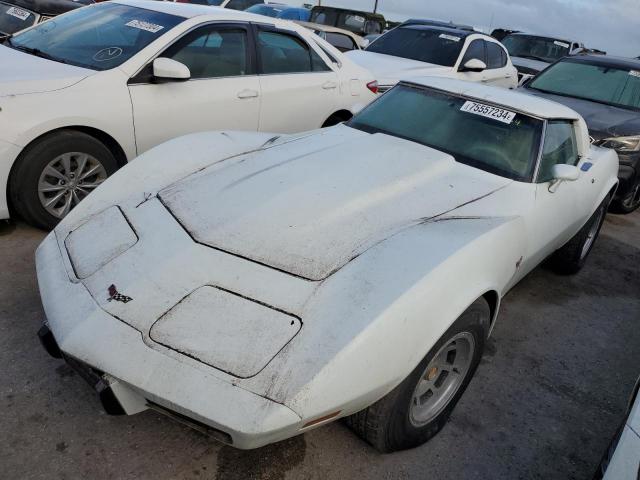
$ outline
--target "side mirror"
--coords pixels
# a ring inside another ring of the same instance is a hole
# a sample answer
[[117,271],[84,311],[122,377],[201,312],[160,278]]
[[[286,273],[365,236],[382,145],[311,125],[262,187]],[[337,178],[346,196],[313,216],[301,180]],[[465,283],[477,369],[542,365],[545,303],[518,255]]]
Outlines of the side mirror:
[[370,42],[371,43],[369,39],[364,38],[361,42],[360,46],[363,50],[364,49],[369,46]]
[[580,171],[578,167],[572,165],[564,164],[557,164],[552,166],[552,175],[554,180],[559,181],[574,181],[578,179],[580,175]]
[[487,65],[483,61],[474,58],[467,61],[462,67],[459,71],[465,72],[463,71],[476,72],[481,72],[487,69]]
[[185,65],[172,59],[159,57],[153,61],[153,73],[154,79],[161,82],[178,81],[185,81],[191,78],[190,69]]

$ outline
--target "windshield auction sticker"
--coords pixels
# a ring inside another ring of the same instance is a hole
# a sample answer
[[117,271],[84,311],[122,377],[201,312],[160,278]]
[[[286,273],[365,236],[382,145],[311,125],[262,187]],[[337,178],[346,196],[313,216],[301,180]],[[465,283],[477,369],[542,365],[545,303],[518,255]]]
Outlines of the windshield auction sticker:
[[452,41],[458,42],[460,41],[460,37],[453,36],[453,35],[444,34],[440,34],[439,37],[439,38]]
[[24,21],[30,16],[30,12],[27,11],[16,7],[10,7],[6,12],[7,14],[20,19],[20,20]]
[[640,71],[635,70],[631,70],[630,72],[629,70],[629,75],[636,77],[640,77]]
[[516,115],[516,113],[504,109],[470,101],[466,101],[460,110],[466,112],[492,119],[508,124],[512,123]]
[[147,22],[139,20],[132,20],[124,25],[153,33],[157,33],[164,28],[163,26],[154,24]]
[[562,42],[558,41],[554,41],[554,44],[561,47],[565,48],[569,48],[570,45],[567,43]]

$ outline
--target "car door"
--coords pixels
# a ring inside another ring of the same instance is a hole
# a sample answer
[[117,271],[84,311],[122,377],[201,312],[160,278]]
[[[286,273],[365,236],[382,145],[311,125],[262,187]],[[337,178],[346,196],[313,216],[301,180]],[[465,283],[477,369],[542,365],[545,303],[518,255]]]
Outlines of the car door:
[[256,33],[257,61],[262,98],[259,129],[263,131],[283,133],[302,131],[321,127],[325,120],[333,113],[338,100],[339,80],[338,76],[310,46],[298,35],[294,32],[285,31],[267,26],[258,26]]
[[573,237],[586,221],[590,213],[589,208],[594,202],[588,198],[591,180],[589,175],[581,171],[578,180],[557,182],[553,180],[552,169],[554,165],[563,163],[578,166],[579,158],[575,127],[572,121],[556,120],[547,122],[542,153],[536,177],[536,195],[530,239],[532,254],[528,260],[537,264]]
[[484,73],[484,82],[493,85],[509,88],[514,87],[516,83],[515,79],[517,75],[516,71],[509,66],[508,59],[508,55],[506,51],[501,45],[496,42],[489,41],[485,41],[487,70]]
[[175,137],[193,132],[224,129],[245,130],[257,130],[260,110],[260,85],[255,69],[255,58],[252,43],[252,31],[249,24],[240,23],[236,24],[210,24],[199,27],[186,34],[170,46],[158,56],[173,59],[186,65],[192,74],[190,80],[162,82],[153,77],[152,61],[137,75],[128,82],[133,108],[137,149],[141,153],[158,144]]

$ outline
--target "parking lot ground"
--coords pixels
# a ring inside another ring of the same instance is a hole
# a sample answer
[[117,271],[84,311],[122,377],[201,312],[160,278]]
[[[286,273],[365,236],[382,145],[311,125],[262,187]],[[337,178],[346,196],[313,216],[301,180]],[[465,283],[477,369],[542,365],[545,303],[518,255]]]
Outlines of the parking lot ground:
[[563,277],[539,267],[507,295],[480,368],[445,429],[435,439],[414,450],[387,455],[378,454],[338,422],[281,443],[253,451],[240,451],[227,447],[158,414],[149,411],[130,417],[111,417],[104,414],[92,390],[64,362],[47,357],[35,336],[43,318],[34,269],[34,250],[45,234],[22,224],[0,224],[0,479],[117,479],[126,478],[159,479],[394,479],[432,478],[445,479],[589,479],[625,413],[627,399],[640,372],[640,212],[629,216],[608,216],[600,238],[585,269],[576,276]]

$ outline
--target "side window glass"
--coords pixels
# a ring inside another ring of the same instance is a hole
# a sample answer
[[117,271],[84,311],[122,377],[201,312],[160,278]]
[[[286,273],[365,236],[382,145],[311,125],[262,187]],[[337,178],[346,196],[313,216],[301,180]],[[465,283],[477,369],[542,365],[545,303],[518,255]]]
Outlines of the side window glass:
[[[497,44],[493,42],[486,42],[487,54],[487,67],[490,69],[494,69],[503,68],[506,64],[506,59],[504,55],[504,50]],[[505,61],[502,60],[505,59]]]
[[544,143],[541,161],[538,176],[538,183],[547,182],[553,179],[552,170],[553,166],[557,164],[562,164],[577,165],[579,158],[574,127],[571,122],[563,121],[548,122]]
[[315,72],[327,71],[331,71],[331,69],[314,49],[310,49],[311,58],[312,64],[312,70]]
[[485,49],[484,40],[474,40],[469,44],[462,60],[461,65],[462,66],[467,62],[472,59],[477,59],[482,61],[486,63]]
[[326,38],[327,42],[334,46],[339,50],[343,52],[351,50],[355,48],[353,41],[349,36],[343,34],[331,32],[326,32]]
[[196,30],[187,35],[166,50],[161,56],[173,59],[186,65],[190,69],[192,79],[239,76],[247,74],[247,35],[244,29],[222,29],[214,27],[205,27]]
[[258,35],[258,41],[259,57],[261,62],[263,74],[275,74],[309,72],[313,71],[312,56],[309,47],[301,40],[291,35],[267,31],[260,31]]
[[251,3],[246,0],[231,0],[226,6],[225,8],[236,10],[244,10],[250,6],[251,6]]

